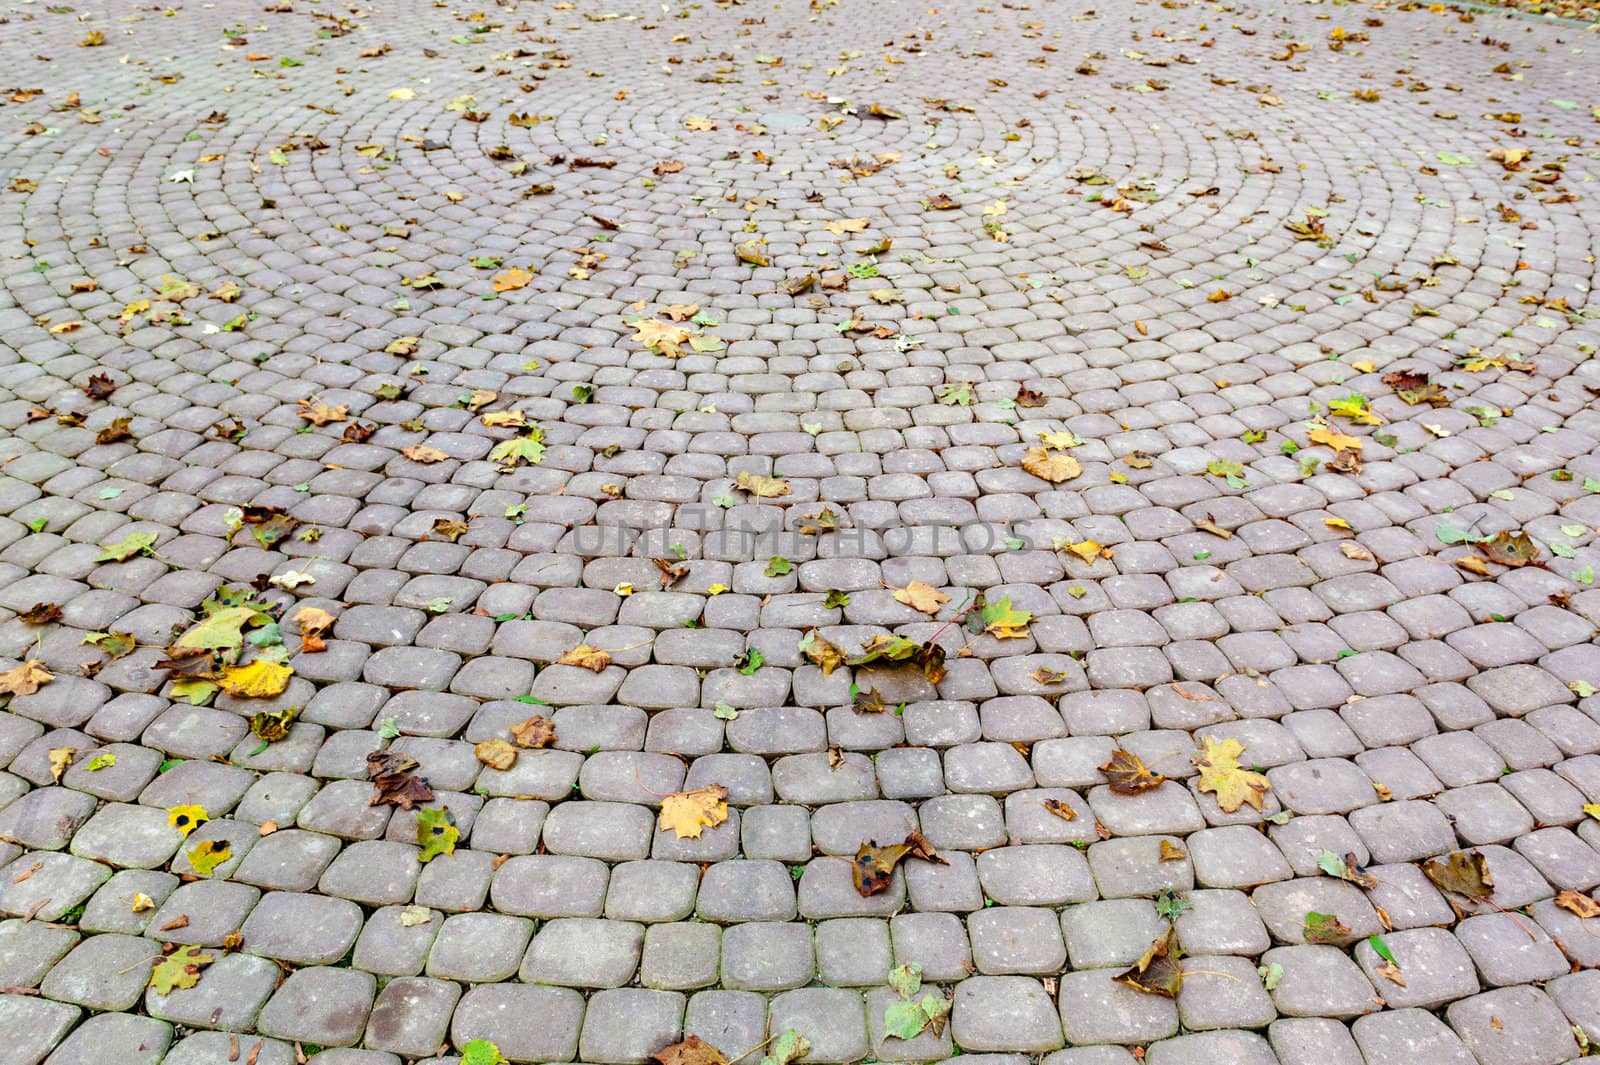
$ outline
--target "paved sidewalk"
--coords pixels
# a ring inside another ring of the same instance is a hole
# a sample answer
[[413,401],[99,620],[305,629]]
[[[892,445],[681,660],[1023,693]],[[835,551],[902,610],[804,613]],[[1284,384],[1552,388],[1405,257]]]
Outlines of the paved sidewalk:
[[74,4],[0,8],[0,1065],[399,1065],[401,1061],[712,1065],[966,1060],[989,1065],[1555,1065],[1600,1040],[1600,547],[1600,324],[1591,295],[1600,240],[1600,37],[1570,25],[1377,3],[927,2],[254,0]]

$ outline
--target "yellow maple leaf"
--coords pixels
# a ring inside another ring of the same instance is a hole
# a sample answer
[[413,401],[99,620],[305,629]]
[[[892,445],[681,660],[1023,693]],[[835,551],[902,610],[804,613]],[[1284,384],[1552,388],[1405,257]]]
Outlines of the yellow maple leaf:
[[1042,447],[1030,447],[1026,452],[1020,464],[1024,470],[1051,483],[1059,483],[1076,478],[1082,474],[1081,464],[1073,457],[1062,452],[1048,450]]
[[497,293],[518,290],[527,286],[533,279],[533,274],[521,268],[512,268],[502,273],[494,276],[492,280],[493,291]]
[[589,669],[597,673],[602,672],[611,662],[610,654],[606,651],[583,643],[563,654],[557,664],[571,665]]
[[288,666],[262,659],[258,659],[245,666],[230,666],[223,669],[218,680],[219,686],[228,694],[240,697],[273,697],[283,693],[294,671]]
[[231,848],[226,840],[214,839],[201,842],[187,852],[189,862],[201,876],[209,877],[213,875],[217,867],[232,857]]
[[917,610],[930,615],[937,614],[940,606],[951,601],[949,597],[926,583],[912,579],[904,588],[894,590],[893,596],[896,600]]
[[669,358],[680,358],[684,353],[682,347],[692,335],[690,330],[684,326],[657,319],[642,319],[635,324],[636,332],[630,339],[661,356]]
[[858,233],[864,231],[869,223],[866,217],[844,219],[827,223],[825,228],[830,232],[837,235],[842,235],[846,233]]
[[445,452],[433,447],[419,444],[406,447],[401,450],[402,455],[408,459],[423,464],[433,464],[449,458]]
[[331,406],[303,399],[299,401],[300,408],[298,415],[313,425],[318,426],[347,421],[348,405]]
[[487,427],[500,427],[518,428],[526,426],[525,413],[520,410],[507,410],[482,414],[480,420]]
[[1308,438],[1312,443],[1326,445],[1337,451],[1344,450],[1360,451],[1363,447],[1363,441],[1359,438],[1336,431],[1326,426],[1318,426],[1311,429],[1308,434]]
[[168,809],[169,819],[169,825],[177,829],[185,838],[195,829],[209,820],[209,815],[202,805],[188,804],[175,806]]
[[48,762],[53,782],[59,784],[65,773],[71,766],[79,749],[72,747],[60,747],[48,749]]
[[1090,538],[1080,542],[1069,542],[1059,545],[1061,549],[1066,551],[1080,558],[1086,563],[1093,563],[1099,556],[1104,546]]
[[1239,758],[1245,748],[1241,742],[1232,738],[1218,741],[1212,737],[1202,737],[1202,749],[1191,758],[1200,771],[1198,791],[1214,793],[1221,809],[1226,813],[1236,812],[1245,802],[1258,811],[1262,811],[1263,799],[1270,786],[1265,776],[1240,767]]
[[772,478],[741,471],[736,478],[736,487],[758,498],[766,498],[786,496],[792,493],[792,487],[780,478]]
[[44,666],[43,660],[31,659],[8,671],[0,672],[0,694],[9,694],[23,696],[33,694],[42,686],[51,682],[55,678]]
[[697,790],[669,795],[663,798],[658,820],[659,831],[673,830],[678,838],[700,838],[704,827],[715,827],[727,819],[727,788],[716,783]]

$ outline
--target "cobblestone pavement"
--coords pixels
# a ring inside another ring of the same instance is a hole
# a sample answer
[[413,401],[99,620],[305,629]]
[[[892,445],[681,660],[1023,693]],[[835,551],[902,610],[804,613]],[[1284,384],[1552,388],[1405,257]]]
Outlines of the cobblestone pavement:
[[[171,7],[90,2],[0,9],[0,693],[0,1065],[396,1065],[401,1061],[637,1063],[688,1036],[753,1063],[970,1060],[985,1065],[1545,1065],[1577,1058],[1600,1024],[1600,654],[1600,368],[1595,307],[1597,38],[1576,28],[1409,5],[1220,3],[773,3],[219,0]],[[721,1065],[696,1043],[666,1065]]]

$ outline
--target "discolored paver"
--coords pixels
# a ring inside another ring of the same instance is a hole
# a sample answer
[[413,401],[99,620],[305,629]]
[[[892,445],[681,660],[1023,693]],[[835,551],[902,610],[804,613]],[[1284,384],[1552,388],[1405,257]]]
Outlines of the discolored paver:
[[[513,1061],[633,1065],[690,1033],[734,1058],[793,1028],[817,1062],[975,1060],[992,1064],[1556,1062],[1597,1036],[1588,912],[1600,878],[1600,538],[1593,35],[1578,25],[1433,5],[914,5],[902,2],[326,5],[290,0],[263,6],[18,5],[0,20],[0,403],[0,978],[5,1064],[147,1061],[382,1065],[450,1059],[481,1038]],[[1172,926],[1187,978],[1174,999],[1117,982]],[[905,965],[952,1011],[909,1040],[885,1030]],[[728,808],[687,836],[659,825],[669,795],[721,786]],[[860,847],[925,845],[864,897],[851,871]],[[190,987],[149,988],[149,969],[181,944],[211,956]],[[1121,750],[1165,778],[1137,791],[1104,769]],[[1259,808],[1214,779],[1233,746]],[[374,787],[375,751],[429,785]]]

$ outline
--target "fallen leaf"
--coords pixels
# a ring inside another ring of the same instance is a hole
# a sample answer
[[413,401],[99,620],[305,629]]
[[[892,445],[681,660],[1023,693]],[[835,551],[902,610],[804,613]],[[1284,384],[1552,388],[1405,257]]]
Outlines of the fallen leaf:
[[1587,919],[1600,916],[1600,903],[1588,896],[1570,889],[1559,891],[1554,900],[1556,905],[1571,912],[1582,919]]
[[53,782],[59,785],[65,773],[70,768],[79,749],[72,747],[60,747],[48,749],[48,763]]
[[918,580],[910,580],[906,586],[893,592],[894,599],[919,611],[934,616],[943,604],[950,602],[950,597],[927,584]]
[[436,518],[433,523],[430,530],[430,536],[436,536],[451,543],[456,543],[459,537],[467,532],[469,527],[467,523],[458,519],[448,518]]
[[18,619],[28,624],[46,624],[60,620],[62,613],[62,609],[58,604],[50,603],[37,603],[17,615]]
[[445,808],[425,808],[417,811],[417,842],[422,849],[417,857],[419,862],[426,863],[436,857],[452,855],[460,834],[452,812]]
[[1216,536],[1224,540],[1231,539],[1233,535],[1231,531],[1218,526],[1209,514],[1202,519],[1194,522],[1196,528]]
[[1027,627],[1032,618],[1031,612],[1012,608],[1010,597],[1004,597],[995,603],[986,605],[981,612],[981,620],[984,627],[983,631],[999,639],[1023,638],[1029,635]]
[[289,666],[263,659],[258,659],[245,666],[228,666],[222,670],[217,682],[223,691],[233,696],[266,698],[280,695],[286,688],[293,671]]
[[151,531],[130,533],[121,543],[102,547],[101,553],[96,557],[95,561],[125,561],[131,557],[149,552],[159,535]]
[[1453,851],[1441,857],[1430,858],[1422,863],[1422,872],[1441,890],[1461,895],[1475,901],[1483,901],[1493,893],[1494,885],[1485,856],[1478,850]]
[[858,894],[865,898],[886,890],[890,883],[894,869],[905,857],[912,856],[939,864],[949,864],[932,849],[920,833],[912,831],[902,843],[884,846],[862,842],[852,863],[852,879]]
[[41,687],[51,682],[55,677],[45,667],[43,661],[38,659],[29,659],[9,671],[0,672],[0,694],[8,694],[21,696],[32,695]]
[[1051,483],[1059,483],[1078,478],[1082,473],[1082,467],[1078,460],[1067,454],[1057,451],[1049,451],[1042,447],[1029,447],[1020,463],[1022,469]]
[[1338,943],[1350,936],[1351,930],[1341,922],[1337,916],[1314,911],[1310,911],[1305,914],[1303,934],[1308,943]]
[[845,663],[845,655],[842,649],[829,641],[814,628],[807,631],[799,643],[798,650],[813,664],[819,667],[826,678],[837,668]]
[[301,408],[297,415],[316,427],[346,421],[348,417],[348,406],[343,404],[336,406],[331,406],[303,399],[298,402]]
[[192,988],[198,983],[200,970],[214,961],[216,956],[204,952],[199,945],[186,945],[179,947],[161,959],[152,969],[150,976],[150,986],[158,995],[170,995],[174,990]]
[[507,410],[485,413],[480,416],[481,423],[487,427],[521,428],[526,426],[526,417],[524,412],[520,410]]
[[300,707],[289,707],[276,711],[260,711],[250,717],[250,731],[259,738],[269,743],[281,741],[289,735],[293,723],[300,713]]
[[1113,977],[1114,981],[1143,992],[1173,999],[1180,990],[1183,979],[1183,972],[1178,961],[1181,951],[1175,926],[1171,926],[1155,940],[1133,967]]
[[585,644],[581,644],[562,655],[558,660],[558,664],[578,666],[600,674],[611,664],[611,657],[607,651]]
[[744,491],[758,498],[772,498],[786,496],[792,493],[792,488],[787,482],[779,478],[771,478],[742,471],[737,476],[735,485],[739,490]]
[[501,1053],[497,1045],[489,1040],[478,1039],[469,1041],[461,1046],[462,1054],[459,1065],[506,1065],[507,1060]]
[[728,1059],[719,1049],[703,1041],[699,1036],[691,1035],[680,1042],[668,1046],[649,1055],[647,1060],[656,1062],[660,1065],[729,1065]]
[[511,769],[517,760],[517,749],[505,739],[493,738],[475,744],[474,752],[479,761],[493,769],[503,771]]
[[1187,851],[1166,839],[1162,839],[1160,844],[1159,857],[1160,862],[1179,861],[1188,857]]
[[700,838],[704,827],[716,827],[727,819],[727,788],[718,783],[692,791],[672,794],[663,798],[658,819],[658,830],[663,831],[673,830],[678,838]]
[[1051,798],[1046,798],[1043,803],[1044,808],[1051,814],[1069,822],[1077,819],[1077,814],[1071,805],[1062,800]]
[[300,586],[316,583],[315,577],[305,572],[291,570],[271,577],[267,580],[269,585],[291,591]]
[[1538,547],[1525,532],[1503,530],[1487,540],[1479,543],[1478,547],[1490,561],[1510,567],[1517,568],[1534,563],[1538,556]]
[[512,268],[492,278],[492,288],[495,293],[503,293],[509,291],[519,290],[527,286],[533,279],[533,274],[521,268]]
[[406,447],[401,449],[401,454],[408,459],[423,464],[434,464],[445,460],[449,457],[445,452],[433,447],[419,444]]
[[336,620],[331,613],[316,607],[302,606],[292,619],[297,623],[302,640],[301,650],[305,653],[316,653],[327,649],[323,637]]
[[1359,452],[1365,445],[1360,438],[1338,432],[1326,426],[1315,426],[1308,432],[1308,439],[1314,444],[1321,444],[1332,448],[1337,451],[1351,450]]
[[200,842],[187,852],[186,857],[199,875],[209,877],[213,875],[217,867],[232,857],[231,847],[226,840],[214,839]]
[[1133,795],[1156,788],[1167,779],[1163,776],[1148,769],[1137,755],[1122,749],[1114,749],[1109,760],[1097,768],[1108,778],[1112,791],[1126,795]]
[[410,773],[418,764],[416,760],[404,754],[392,751],[373,751],[366,756],[368,775],[378,790],[369,805],[393,805],[409,811],[414,804],[432,801],[434,794],[427,781]]
[[1364,889],[1372,889],[1378,886],[1379,880],[1361,868],[1353,853],[1347,853],[1343,858],[1331,850],[1323,849],[1317,861],[1318,866],[1325,874],[1348,881]]
[[1076,556],[1086,563],[1092,564],[1099,557],[1105,546],[1091,539],[1087,539],[1079,542],[1069,542],[1058,544],[1059,548]]
[[509,729],[517,746],[529,749],[538,749],[551,746],[557,739],[554,724],[548,719],[541,716],[533,716],[519,723],[511,725]]
[[1241,741],[1231,738],[1218,741],[1208,736],[1202,738],[1202,749],[1191,757],[1193,762],[1200,770],[1197,790],[1214,794],[1223,813],[1235,813],[1245,802],[1258,811],[1262,811],[1263,797],[1269,789],[1267,778],[1261,774],[1241,768],[1238,761],[1245,748]]
[[135,439],[135,435],[131,428],[131,417],[120,417],[115,419],[98,432],[96,438],[96,443],[100,445],[107,445],[122,441]]

